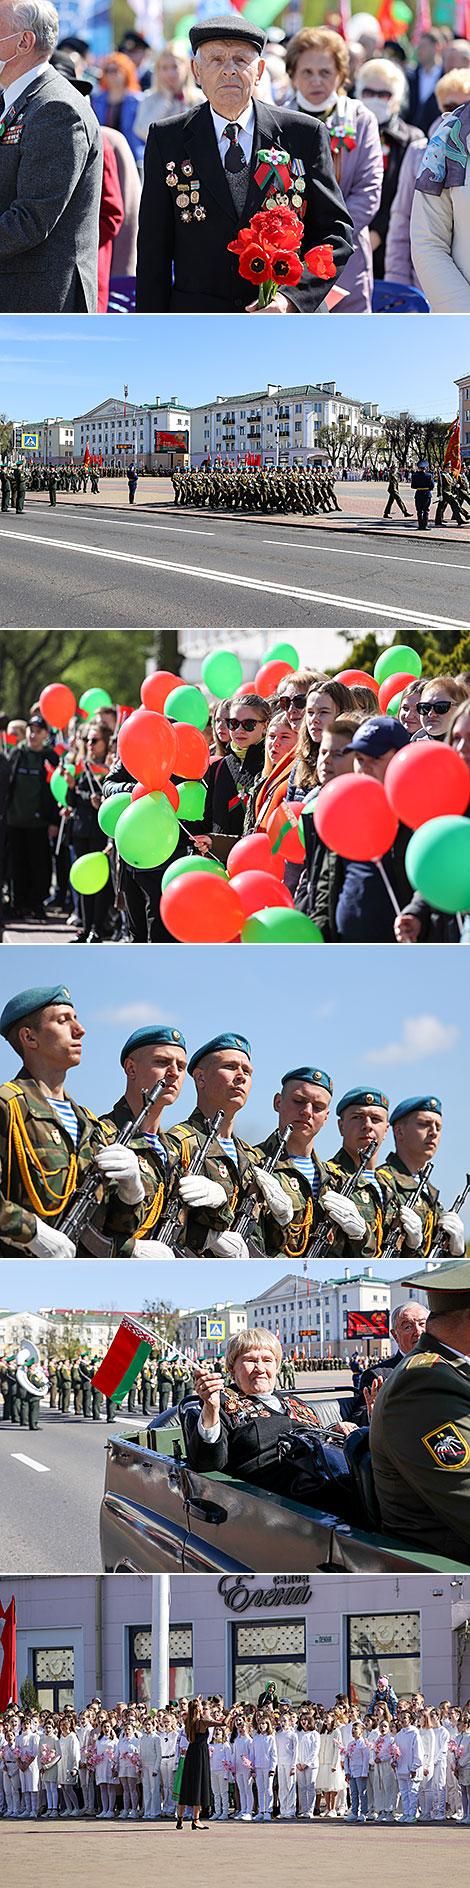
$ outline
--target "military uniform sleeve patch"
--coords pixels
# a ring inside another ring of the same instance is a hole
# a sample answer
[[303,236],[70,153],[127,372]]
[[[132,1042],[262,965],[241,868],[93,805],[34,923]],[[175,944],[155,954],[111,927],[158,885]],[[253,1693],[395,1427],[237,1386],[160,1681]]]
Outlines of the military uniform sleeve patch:
[[466,1467],[470,1460],[470,1447],[465,1438],[455,1424],[449,1422],[429,1433],[421,1439],[439,1468],[452,1471]]
[[435,1352],[431,1353],[424,1353],[413,1354],[406,1364],[406,1370],[414,1369],[422,1367],[432,1367],[441,1361],[439,1354]]

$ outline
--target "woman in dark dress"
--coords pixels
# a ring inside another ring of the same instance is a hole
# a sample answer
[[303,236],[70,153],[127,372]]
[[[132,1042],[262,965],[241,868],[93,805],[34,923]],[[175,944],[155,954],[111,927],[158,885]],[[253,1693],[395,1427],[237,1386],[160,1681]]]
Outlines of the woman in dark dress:
[[208,1739],[212,1721],[207,1714],[207,1708],[203,1707],[199,1698],[189,1702],[185,1726],[188,1743],[188,1748],[185,1755],[179,1795],[176,1829],[182,1829],[184,1809],[189,1805],[193,1808],[192,1829],[200,1828],[201,1807],[203,1816],[210,1816],[211,1787]]

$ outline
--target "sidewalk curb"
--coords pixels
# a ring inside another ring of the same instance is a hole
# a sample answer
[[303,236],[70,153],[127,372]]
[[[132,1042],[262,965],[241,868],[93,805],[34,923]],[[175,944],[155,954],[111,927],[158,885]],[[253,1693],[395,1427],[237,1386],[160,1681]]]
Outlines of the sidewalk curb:
[[[384,537],[394,540],[399,532],[403,533],[403,525],[397,520],[394,528],[378,520],[358,520],[354,522],[337,522],[338,513],[329,521],[324,515],[299,518],[299,514],[249,513],[239,510],[230,511],[223,508],[211,510],[205,507],[181,507],[170,504],[147,504],[133,508],[117,504],[105,499],[106,508],[121,514],[131,509],[136,516],[136,512],[172,516],[183,511],[196,518],[209,518],[214,521],[240,520],[255,526],[270,524],[282,529],[323,529],[338,533]],[[430,525],[427,533],[420,532],[414,522],[408,528],[405,538],[421,541],[425,535],[439,544],[458,542],[457,529],[450,536]],[[96,514],[100,508],[87,499],[82,503],[69,495],[65,509],[90,510]],[[33,502],[37,503],[39,495],[33,494]],[[59,509],[59,507],[49,507],[49,511]]]

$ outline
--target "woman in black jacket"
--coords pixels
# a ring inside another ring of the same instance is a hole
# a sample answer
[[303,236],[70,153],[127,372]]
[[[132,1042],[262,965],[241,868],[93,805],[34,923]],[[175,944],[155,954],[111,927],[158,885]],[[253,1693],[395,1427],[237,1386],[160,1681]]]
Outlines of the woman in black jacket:
[[203,820],[199,836],[193,840],[198,852],[205,854],[212,850],[224,863],[233,845],[243,834],[246,810],[255,780],[261,780],[265,757],[265,737],[271,714],[270,704],[262,697],[248,691],[232,698],[229,715],[230,745],[226,755],[212,759],[205,778],[207,789]]
[[[102,771],[105,767],[112,732],[102,724],[90,723],[86,733],[86,741],[82,767],[67,791],[67,806],[71,814],[68,836],[76,858],[106,849],[108,842],[98,823],[98,813],[101,803]],[[113,891],[112,881],[110,876],[104,887],[92,895],[79,895],[81,927],[74,941],[81,942],[103,942]]]

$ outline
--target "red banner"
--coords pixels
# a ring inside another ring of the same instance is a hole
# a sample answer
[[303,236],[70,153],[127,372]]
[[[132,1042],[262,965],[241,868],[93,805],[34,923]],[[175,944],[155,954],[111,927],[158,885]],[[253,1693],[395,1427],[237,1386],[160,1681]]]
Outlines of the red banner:
[[362,1337],[366,1338],[385,1339],[389,1337],[389,1314],[388,1310],[367,1313],[347,1311],[347,1338],[350,1339]]
[[12,1700],[15,1704],[18,1700],[16,1665],[16,1608],[14,1596],[5,1611],[0,1601],[0,1650],[2,1655],[0,1669],[0,1711],[4,1712]]
[[444,463],[455,475],[459,474],[461,467],[460,438],[460,424],[458,418],[447,434],[447,441],[444,458]]

